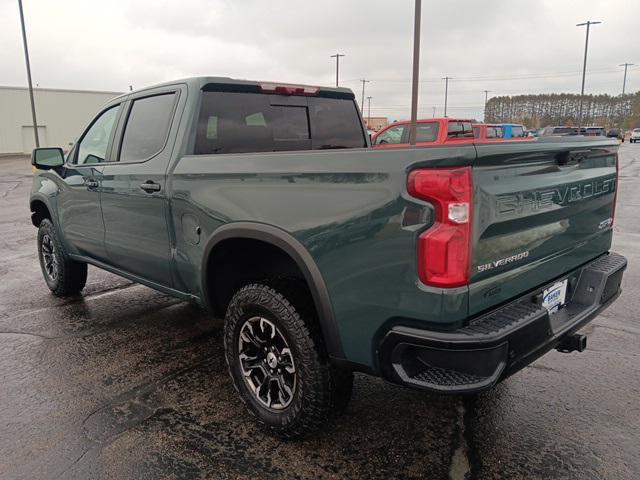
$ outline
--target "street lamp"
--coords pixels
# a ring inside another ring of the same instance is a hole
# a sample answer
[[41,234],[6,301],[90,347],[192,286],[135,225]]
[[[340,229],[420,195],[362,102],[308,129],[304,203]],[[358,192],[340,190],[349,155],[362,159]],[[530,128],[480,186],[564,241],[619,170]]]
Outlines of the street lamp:
[[584,56],[583,69],[581,89],[581,93],[579,105],[578,128],[578,133],[580,133],[580,129],[582,121],[583,107],[584,88],[585,84],[586,68],[590,26],[602,23],[598,21],[588,21],[581,23],[575,25],[579,27],[586,25],[586,34]]
[[448,92],[448,84],[450,79],[452,79],[452,77],[447,76],[442,78],[444,81],[445,79],[445,94],[444,113],[444,117],[447,118],[447,112]]
[[365,84],[370,82],[371,81],[364,79],[359,80],[362,82],[362,87],[361,114],[364,115],[364,108],[365,90]]
[[421,0],[415,0],[414,23],[413,63],[412,82],[411,115],[411,119],[409,135],[409,141],[410,145],[416,145],[416,139],[417,112],[418,102],[419,74],[420,48]]
[[36,115],[34,98],[30,65],[26,33],[24,17],[22,4],[22,0],[18,0],[19,9],[21,24],[24,51],[27,73],[28,85],[30,100],[35,144],[36,148],[40,148]]
[[332,58],[336,57],[336,87],[338,87],[339,81],[339,58],[345,56],[344,54],[336,53],[336,54],[329,56]]

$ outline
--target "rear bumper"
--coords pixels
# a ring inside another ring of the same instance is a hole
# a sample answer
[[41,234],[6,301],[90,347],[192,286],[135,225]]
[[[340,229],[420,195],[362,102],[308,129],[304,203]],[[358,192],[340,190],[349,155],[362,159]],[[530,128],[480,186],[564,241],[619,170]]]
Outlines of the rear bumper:
[[423,330],[395,325],[380,342],[379,358],[383,376],[392,382],[443,393],[473,393],[489,388],[501,380],[521,369],[559,344],[562,340],[587,324],[619,296],[622,276],[627,264],[625,257],[612,252],[555,280],[568,279],[566,303],[558,312],[551,314],[541,305],[543,286],[493,311],[470,320],[469,325],[454,331],[442,332]]

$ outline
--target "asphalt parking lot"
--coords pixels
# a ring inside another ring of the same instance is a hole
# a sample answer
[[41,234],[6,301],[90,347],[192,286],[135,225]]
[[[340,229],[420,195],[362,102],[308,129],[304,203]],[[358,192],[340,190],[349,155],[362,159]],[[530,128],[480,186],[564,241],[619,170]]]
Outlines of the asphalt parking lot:
[[568,354],[552,352],[493,390],[473,398],[435,396],[396,387],[363,375],[357,375],[354,397],[345,414],[324,431],[303,441],[284,443],[258,432],[236,397],[225,368],[222,349],[221,323],[193,306],[91,267],[84,296],[62,300],[51,296],[41,276],[36,254],[36,230],[30,223],[28,201],[32,172],[25,158],[0,158],[0,479],[63,479],[340,478],[529,478],[640,479],[640,325],[635,314],[640,308],[640,145],[622,144],[614,248],[629,259],[622,298],[584,330],[590,336],[587,352]]

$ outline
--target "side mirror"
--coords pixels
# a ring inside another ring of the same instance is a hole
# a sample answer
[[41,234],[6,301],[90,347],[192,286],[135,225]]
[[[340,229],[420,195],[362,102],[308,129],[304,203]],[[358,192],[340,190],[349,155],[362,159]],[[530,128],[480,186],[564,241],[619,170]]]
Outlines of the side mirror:
[[33,150],[31,158],[31,164],[37,168],[45,170],[62,166],[64,163],[64,156],[61,148],[50,148],[37,148]]

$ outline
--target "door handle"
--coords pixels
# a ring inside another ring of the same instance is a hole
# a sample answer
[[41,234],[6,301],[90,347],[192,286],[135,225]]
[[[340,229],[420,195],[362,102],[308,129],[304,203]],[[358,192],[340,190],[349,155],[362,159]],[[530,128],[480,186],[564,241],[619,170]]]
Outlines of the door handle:
[[157,183],[151,181],[147,181],[147,182],[140,184],[140,188],[144,190],[145,192],[150,193],[157,192],[161,190],[161,185]]
[[93,179],[89,179],[84,182],[84,183],[88,190],[92,190],[98,187],[99,186],[99,182]]

